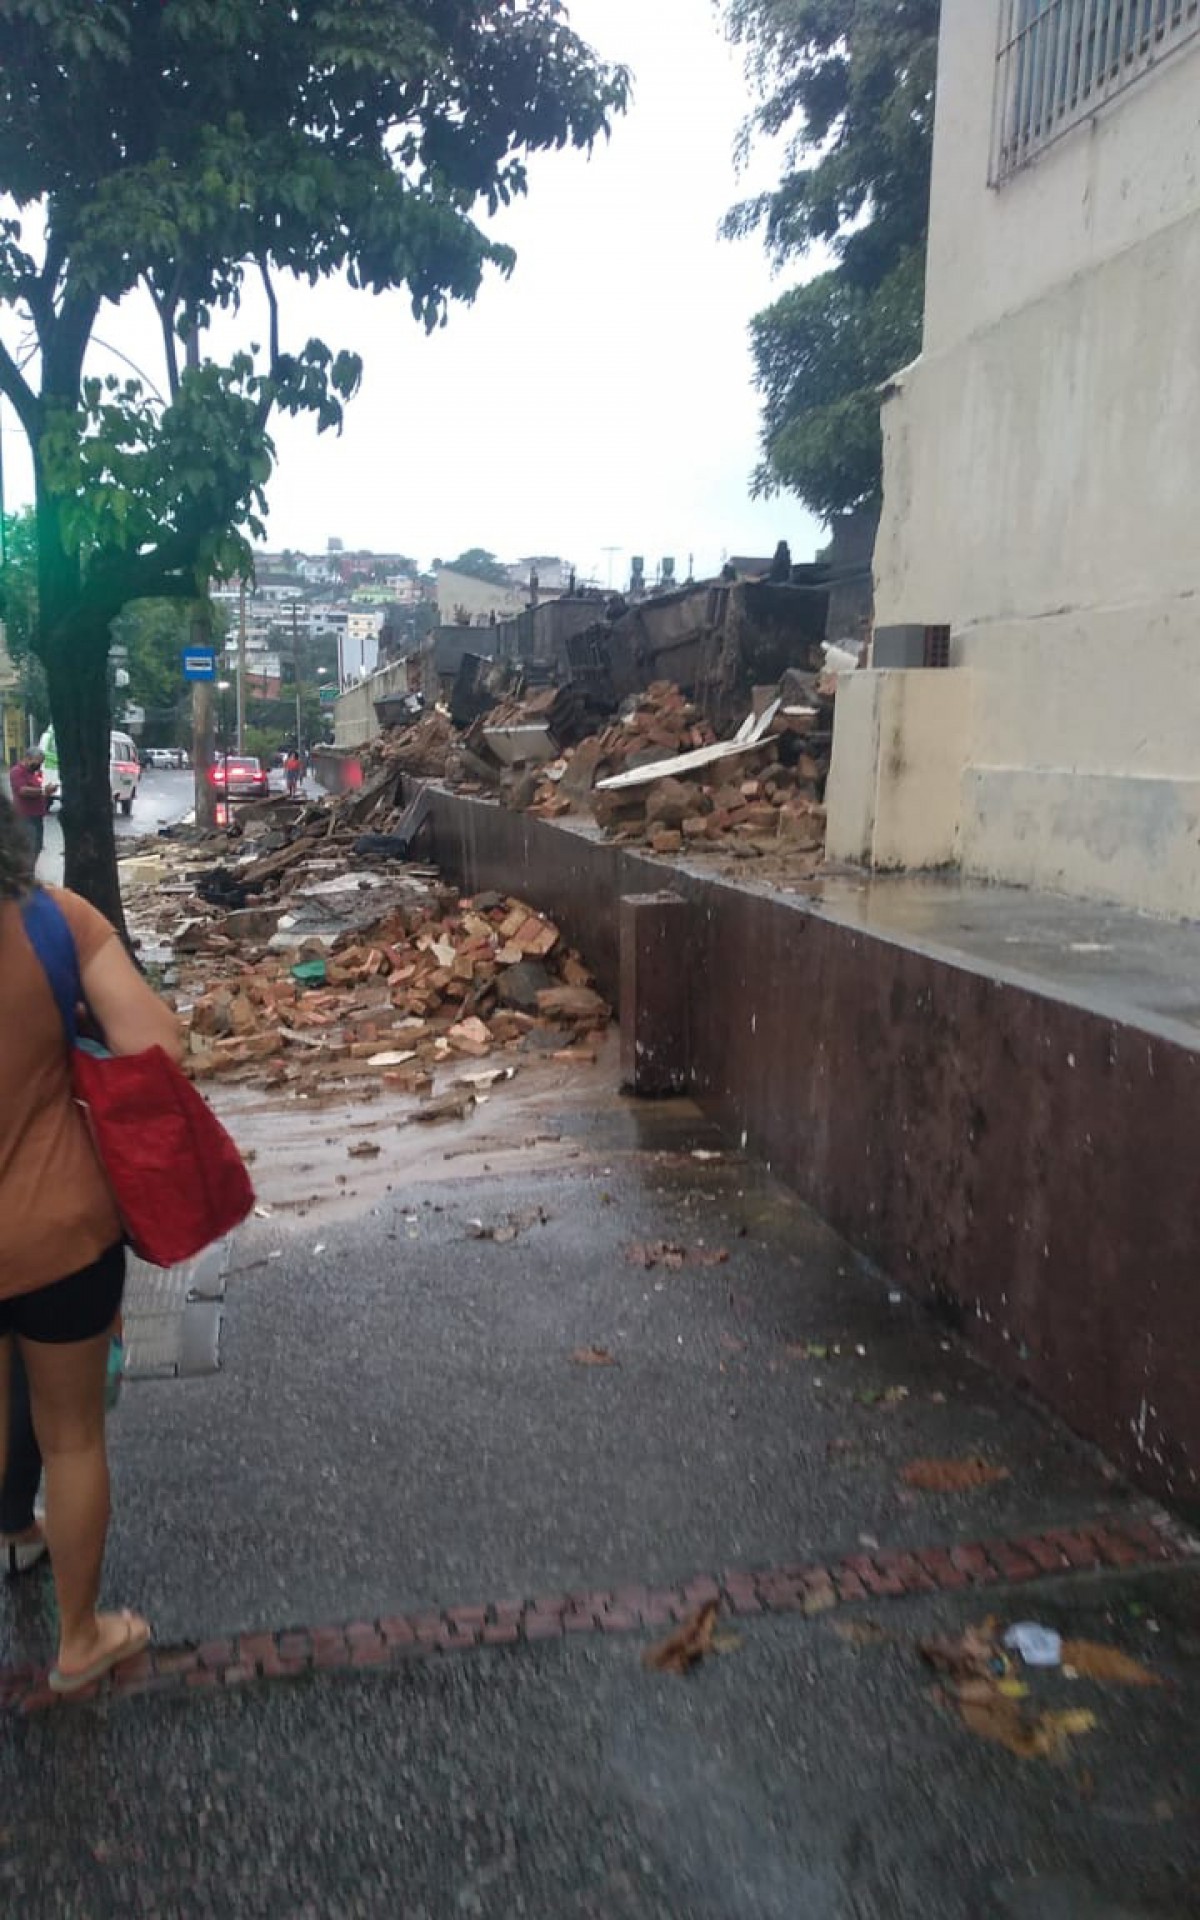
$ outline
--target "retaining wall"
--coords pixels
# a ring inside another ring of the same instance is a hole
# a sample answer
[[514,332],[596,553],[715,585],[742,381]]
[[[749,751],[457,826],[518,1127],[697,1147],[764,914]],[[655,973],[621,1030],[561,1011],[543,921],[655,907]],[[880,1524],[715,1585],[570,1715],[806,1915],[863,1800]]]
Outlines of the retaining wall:
[[677,960],[680,993],[686,995],[689,1085],[738,1145],[765,1161],[820,1214],[906,1288],[944,1306],[991,1362],[1032,1389],[1154,1492],[1200,1510],[1200,1274],[1196,1254],[1200,1201],[1200,1056],[1186,1047],[914,946],[849,925],[810,904],[684,873],[587,835],[439,790],[433,810],[436,860],[466,888],[512,890],[553,915],[614,997],[620,982],[619,898],[672,886],[690,906]]

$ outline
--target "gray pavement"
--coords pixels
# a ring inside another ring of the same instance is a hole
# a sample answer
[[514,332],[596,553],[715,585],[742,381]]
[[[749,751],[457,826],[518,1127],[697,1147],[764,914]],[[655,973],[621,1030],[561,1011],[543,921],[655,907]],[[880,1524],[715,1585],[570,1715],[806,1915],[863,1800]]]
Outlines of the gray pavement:
[[[67,1920],[121,1915],[252,1920],[512,1920],[1056,1920],[1187,1920],[1200,1896],[1197,1783],[1183,1757],[1195,1749],[1195,1583],[1161,1574],[1153,1591],[1161,1639],[1193,1639],[1190,1666],[1173,1653],[1165,1668],[1189,1691],[1141,1693],[1133,1706],[1059,1680],[1052,1695],[1095,1706],[1100,1722],[1082,1765],[1025,1764],[974,1739],[939,1710],[913,1647],[918,1634],[956,1625],[957,1611],[943,1600],[893,1607],[879,1645],[851,1648],[825,1619],[744,1626],[734,1647],[688,1681],[646,1675],[628,1642],[575,1644],[412,1664],[380,1679],[326,1679],[182,1702],[147,1701],[28,1720],[0,1747],[0,1881],[7,1913]],[[1107,1635],[1128,1601],[1122,1582],[1099,1582],[1043,1608]]]
[[[780,1566],[859,1549],[1011,1537],[1139,1504],[1100,1460],[972,1360],[949,1329],[902,1297],[761,1171],[726,1152],[687,1102],[639,1109],[612,1096],[598,1071],[588,1095],[563,1101],[558,1159],[500,1177],[459,1159],[460,1129],[438,1131],[397,1192],[375,1182],[365,1213],[277,1212],[240,1235],[228,1279],[219,1374],[129,1384],[112,1432],[117,1507],[105,1579],[110,1598],[148,1610],[164,1643],[628,1582],[666,1582],[735,1565]],[[0,1743],[0,1879],[7,1911],[32,1916],[400,1916],[632,1920],[1105,1920],[1200,1913],[1200,1590],[1194,1570],[1148,1570],[879,1604],[880,1645],[848,1647],[829,1618],[739,1621],[736,1646],[683,1682],[644,1674],[635,1637],[414,1660],[399,1673],[252,1684],[228,1695],[119,1699],[10,1722]],[[1167,1685],[1131,1692],[1052,1680],[1053,1701],[1094,1707],[1098,1727],[1063,1766],[1020,1760],[979,1740],[937,1706],[913,1642],[932,1625],[954,1630],[992,1608],[1118,1644],[1151,1663]],[[968,1495],[915,1494],[900,1479],[911,1458],[972,1453],[1007,1469],[1008,1479]],[[46,1588],[34,1582],[0,1610],[5,1659],[42,1658],[53,1634]],[[687,1250],[683,1267],[631,1263],[629,1248],[662,1241]],[[496,1098],[486,1126],[520,1144],[522,1107]],[[523,1223],[510,1244],[472,1237],[472,1221]],[[620,1364],[582,1368],[570,1355],[595,1344]],[[355,1168],[333,1114],[329,1163]]]

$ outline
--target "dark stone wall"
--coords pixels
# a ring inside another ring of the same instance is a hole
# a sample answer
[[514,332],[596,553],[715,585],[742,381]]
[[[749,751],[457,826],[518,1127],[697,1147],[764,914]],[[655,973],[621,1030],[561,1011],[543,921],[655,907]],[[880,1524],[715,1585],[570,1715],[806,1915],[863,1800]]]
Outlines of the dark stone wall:
[[1026,1384],[1145,1485],[1187,1509],[1200,1509],[1200,1266],[1196,1255],[1200,1208],[1200,1055],[1035,991],[838,922],[807,905],[684,874],[586,835],[441,792],[434,805],[437,860],[466,886],[516,892],[555,917],[613,996],[620,990],[619,898],[674,886],[689,903],[677,963],[686,994],[692,1089],[730,1133],[903,1286],[942,1308],[992,1363]]

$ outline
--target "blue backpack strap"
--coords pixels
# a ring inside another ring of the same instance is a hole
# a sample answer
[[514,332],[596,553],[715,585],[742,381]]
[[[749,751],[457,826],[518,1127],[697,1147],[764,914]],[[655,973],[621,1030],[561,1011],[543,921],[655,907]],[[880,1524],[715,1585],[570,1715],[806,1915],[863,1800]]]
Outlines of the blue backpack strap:
[[44,888],[37,887],[21,909],[25,932],[42,967],[54,997],[69,1045],[77,1044],[76,1009],[82,997],[82,987],[74,939],[68,922],[59,905]]

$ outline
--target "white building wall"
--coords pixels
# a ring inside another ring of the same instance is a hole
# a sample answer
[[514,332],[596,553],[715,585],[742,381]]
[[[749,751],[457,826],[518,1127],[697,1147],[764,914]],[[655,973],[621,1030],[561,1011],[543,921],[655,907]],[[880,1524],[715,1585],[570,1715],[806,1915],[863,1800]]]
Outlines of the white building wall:
[[[921,865],[921,840],[943,847],[952,839],[966,872],[1107,898],[1159,912],[1200,915],[1200,375],[1200,39],[1186,45],[997,188],[987,186],[999,0],[944,0],[924,352],[885,402],[885,504],[877,552],[877,624],[950,624],[953,669],[971,676],[971,696],[960,700],[958,815],[953,831],[899,836]],[[863,733],[852,753],[835,741],[831,845],[862,840],[863,794],[849,798]],[[877,774],[867,847],[898,848]]]

